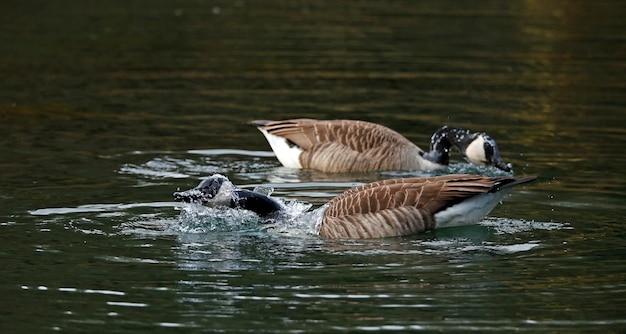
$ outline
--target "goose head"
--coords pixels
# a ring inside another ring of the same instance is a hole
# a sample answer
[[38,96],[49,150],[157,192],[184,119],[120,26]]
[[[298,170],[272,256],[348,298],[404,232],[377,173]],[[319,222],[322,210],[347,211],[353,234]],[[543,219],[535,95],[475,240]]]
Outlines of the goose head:
[[473,137],[469,143],[462,152],[467,160],[475,164],[480,165],[495,166],[495,167],[508,172],[511,171],[510,165],[504,162],[500,155],[498,147],[494,139],[485,133],[475,133],[469,137]]
[[205,205],[211,204],[214,205],[230,205],[233,191],[235,187],[224,175],[216,174],[203,180],[194,188],[184,191],[178,191],[173,193],[173,197],[177,201],[189,203],[197,203]]
[[449,165],[449,151],[451,147],[456,147],[466,160],[475,164],[485,166],[493,166],[499,169],[509,172],[511,168],[510,164],[505,163],[501,157],[495,140],[484,132],[477,132],[473,133],[468,130],[454,127],[443,126],[434,133],[431,139],[430,151],[422,154],[424,159],[443,165]]

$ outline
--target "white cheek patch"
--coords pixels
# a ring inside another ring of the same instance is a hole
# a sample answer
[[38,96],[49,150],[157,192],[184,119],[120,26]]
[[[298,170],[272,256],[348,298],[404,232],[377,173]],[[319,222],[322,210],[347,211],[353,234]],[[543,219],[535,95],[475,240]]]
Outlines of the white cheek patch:
[[465,154],[466,158],[473,163],[481,165],[485,165],[488,161],[486,157],[484,146],[485,142],[483,136],[479,136],[466,147]]
[[258,128],[263,133],[275,154],[277,158],[283,166],[291,168],[302,168],[299,158],[303,150],[299,147],[294,145],[290,145],[285,138],[268,133],[266,130]]

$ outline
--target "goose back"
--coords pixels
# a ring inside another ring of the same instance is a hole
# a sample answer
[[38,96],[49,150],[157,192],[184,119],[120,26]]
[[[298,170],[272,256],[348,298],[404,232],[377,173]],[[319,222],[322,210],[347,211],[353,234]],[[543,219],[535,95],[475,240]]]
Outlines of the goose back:
[[[297,146],[303,150],[298,159],[302,167],[316,169],[326,172],[344,172],[374,170],[414,170],[425,169],[423,164],[433,164],[419,157],[423,152],[420,148],[398,133],[384,126],[364,121],[346,120],[329,120],[293,119],[282,121],[253,121],[249,124],[256,126],[270,134],[285,138],[290,145]],[[437,169],[442,166],[432,166]]]
[[[512,177],[489,177],[474,175],[447,175],[429,178],[409,178],[385,180],[364,185],[350,189],[331,200],[324,214],[319,232],[321,236],[328,239],[349,238],[359,239],[364,238],[374,238],[407,235],[434,229],[437,225],[436,216],[448,208],[479,195],[499,192],[520,184],[533,181],[535,177],[516,178]],[[482,209],[480,218],[488,213],[502,197],[496,196],[489,201],[490,208]]]

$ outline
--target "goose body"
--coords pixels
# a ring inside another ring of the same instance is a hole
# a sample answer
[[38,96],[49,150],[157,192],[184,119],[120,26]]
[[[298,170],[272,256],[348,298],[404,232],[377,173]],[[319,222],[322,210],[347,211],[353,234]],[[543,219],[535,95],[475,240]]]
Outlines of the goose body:
[[[358,239],[387,237],[409,235],[437,228],[474,224],[483,219],[515,186],[534,181],[537,177],[492,177],[464,174],[454,174],[442,176],[423,178],[403,178],[386,180],[367,184],[347,190],[320,208],[323,212],[322,219],[318,226],[320,236],[326,239]],[[209,178],[193,189],[183,192],[177,192],[173,194],[177,200],[188,202],[200,199],[203,204],[219,201],[220,205],[251,210],[263,217],[271,216],[276,217],[284,210],[283,206],[270,197],[249,191],[245,195],[247,201],[240,201],[241,194],[231,190],[235,188],[227,179],[220,182],[208,182]],[[207,191],[210,196],[201,195]]]
[[408,235],[432,229],[473,224],[483,219],[502,199],[516,185],[534,181],[537,177],[491,177],[463,174],[454,174],[442,176],[423,178],[406,178],[385,180],[356,187],[348,190],[329,201],[320,226],[319,234],[326,239],[335,239],[350,238],[354,239],[373,238]]
[[426,152],[395,131],[379,124],[354,120],[332,120],[293,119],[281,121],[254,120],[248,123],[258,128],[265,137],[279,160],[286,167],[315,169],[326,172],[337,173],[381,170],[435,170],[445,168],[449,162],[449,149],[455,146],[467,160],[480,165],[493,165],[508,172],[511,168],[501,159],[496,143],[492,138],[483,133],[473,133],[468,130],[445,126],[436,131],[431,138],[430,152]]

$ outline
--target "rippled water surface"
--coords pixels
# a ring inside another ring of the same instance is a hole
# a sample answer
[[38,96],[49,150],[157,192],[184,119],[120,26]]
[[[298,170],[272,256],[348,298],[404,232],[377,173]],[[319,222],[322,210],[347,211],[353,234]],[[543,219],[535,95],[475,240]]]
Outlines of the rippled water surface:
[[[623,332],[626,328],[625,150],[626,92],[625,5],[618,1],[353,1],[349,2],[267,1],[110,1],[99,3],[69,0],[51,2],[11,1],[0,4],[2,52],[0,56],[0,208],[0,332],[257,332],[406,331],[511,332]],[[517,188],[483,221],[473,226],[443,229],[401,238],[327,241],[316,236],[316,209],[349,187],[386,178],[454,173],[503,174],[496,170],[471,166],[455,155],[447,171],[332,174],[281,167],[260,132],[244,123],[254,119],[281,119],[298,117],[361,119],[388,125],[425,149],[434,130],[445,124],[485,131],[497,140],[503,159],[512,162],[515,175],[539,175],[538,182]],[[171,192],[195,186],[202,178],[218,172],[243,188],[271,190],[296,219],[272,225],[258,225],[258,217],[246,212],[174,203]]]

